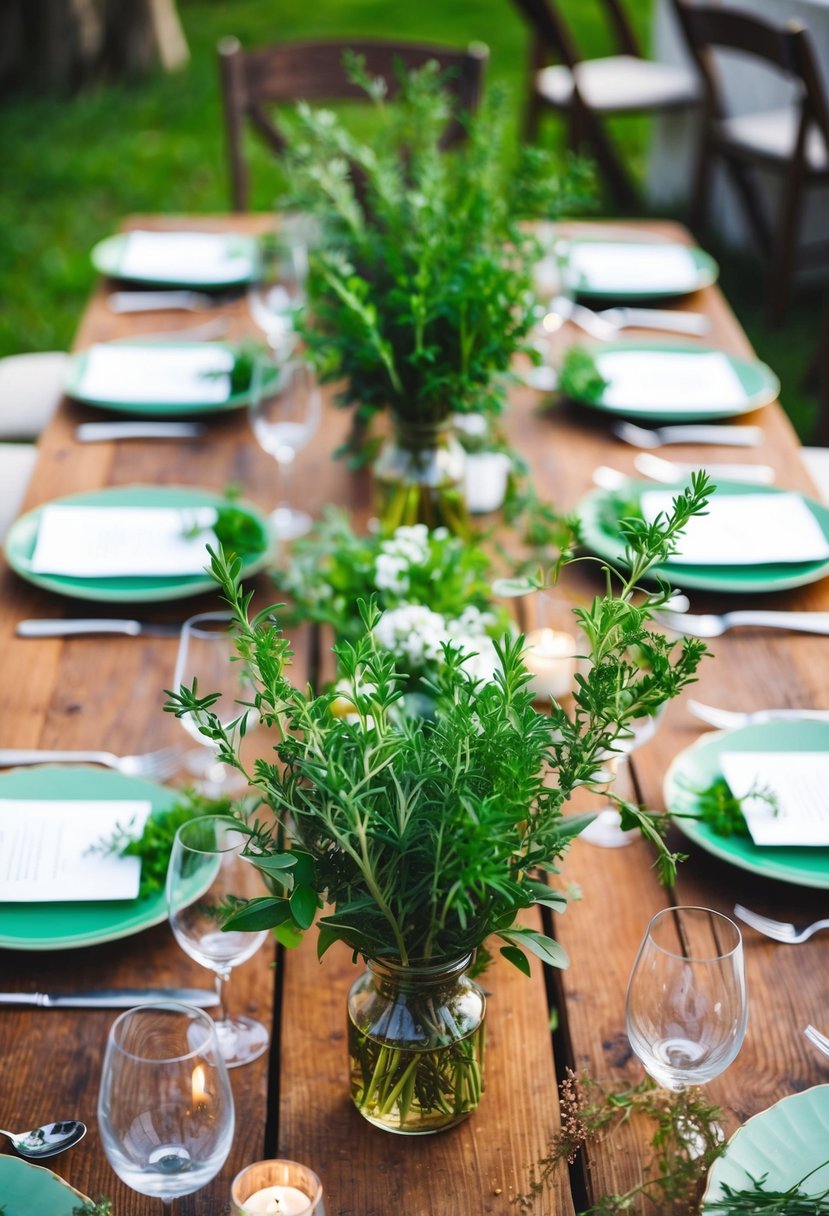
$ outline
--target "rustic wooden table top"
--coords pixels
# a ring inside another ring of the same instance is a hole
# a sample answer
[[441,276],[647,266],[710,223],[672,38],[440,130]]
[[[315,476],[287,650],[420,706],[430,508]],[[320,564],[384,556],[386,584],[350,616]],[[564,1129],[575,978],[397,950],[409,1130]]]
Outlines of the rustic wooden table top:
[[[729,911],[736,899],[778,916],[807,917],[826,911],[821,893],[745,873],[691,848],[674,893],[659,888],[646,844],[604,850],[577,841],[564,863],[563,876],[583,892],[553,927],[571,957],[570,969],[545,976],[538,964],[529,980],[501,961],[484,977],[489,999],[486,1095],[477,1114],[446,1134],[414,1140],[384,1134],[364,1122],[348,1101],[344,996],[356,971],[344,950],[317,964],[314,941],[287,955],[267,946],[231,977],[229,1001],[272,1025],[271,1054],[230,1074],[237,1107],[237,1131],[231,1156],[221,1174],[204,1191],[178,1202],[178,1216],[226,1212],[232,1176],[247,1163],[271,1156],[289,1157],[312,1166],[324,1181],[327,1216],[393,1216],[402,1211],[460,1216],[507,1215],[558,1122],[557,1083],[568,1065],[615,1083],[642,1079],[624,1029],[624,995],[630,967],[650,915],[673,900]],[[1,745],[12,747],[102,748],[131,753],[179,741],[180,725],[160,708],[172,675],[176,644],[172,639],[83,638],[30,641],[14,637],[15,622],[27,616],[90,615],[90,604],[60,600],[21,581],[6,567],[0,570]],[[147,1216],[158,1207],[120,1184],[105,1160],[94,1119],[100,1067],[112,1011],[2,1010],[0,1014],[0,1122],[14,1129],[55,1117],[79,1117],[91,1126],[86,1140],[50,1165],[86,1195],[111,1195],[116,1216]],[[274,463],[253,441],[244,412],[218,417],[201,440],[78,444],[74,426],[100,415],[66,400],[43,437],[26,508],[84,489],[135,483],[200,485],[220,490],[234,482],[265,509],[279,497]],[[799,1032],[829,1008],[826,936],[792,948],[745,932],[751,1014],[748,1036],[738,1060],[709,1087],[711,1098],[725,1106],[732,1127],[786,1094],[829,1079],[829,1062],[818,1057]],[[718,638],[695,689],[700,699],[734,708],[825,703],[827,639],[745,631]],[[165,924],[131,938],[87,949],[36,953],[0,951],[3,990],[42,991],[125,985],[208,985],[209,976],[181,952]],[[605,419],[561,407],[540,411],[537,393],[516,388],[505,421],[511,442],[529,459],[539,490],[567,510],[590,488],[594,466],[607,462],[632,473],[634,451],[609,436]],[[299,455],[295,493],[298,503],[317,514],[325,501],[343,504],[362,522],[370,509],[369,486],[329,456],[347,430],[348,416],[328,406],[316,439]],[[541,1216],[572,1213],[592,1198],[633,1185],[648,1154],[641,1128],[632,1125],[590,1156],[589,1177],[563,1175],[535,1205]],[[764,427],[763,447],[740,455],[726,449],[682,449],[682,458],[763,460],[777,469],[778,485],[812,491],[789,423],[777,404],[744,419]],[[632,757],[632,774],[641,800],[661,810],[663,776],[672,757],[702,733],[680,702],[670,707],[655,737]],[[114,315],[105,304],[109,284],[99,286],[78,329],[78,350],[96,341],[188,326],[207,318],[190,314]],[[717,288],[707,288],[682,304],[707,312],[713,326],[707,343],[737,354],[750,353],[745,336]],[[213,219],[139,217],[129,226],[264,230],[267,216]],[[784,608],[829,609],[829,579],[800,590],[750,600]],[[141,606],[141,615],[179,618],[216,604],[209,595],[170,606]],[[243,300],[222,307],[234,338],[254,332]],[[301,629],[294,634],[298,678],[307,673],[308,635]],[[727,606],[713,596],[694,596],[694,610]],[[266,576],[258,577],[257,593],[271,598]],[[672,224],[648,227],[684,239]]]

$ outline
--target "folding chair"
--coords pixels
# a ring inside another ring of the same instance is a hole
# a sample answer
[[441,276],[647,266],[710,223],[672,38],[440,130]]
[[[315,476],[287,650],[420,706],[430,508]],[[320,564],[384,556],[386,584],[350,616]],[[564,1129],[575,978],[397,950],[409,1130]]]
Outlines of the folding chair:
[[276,106],[304,99],[310,101],[367,100],[365,92],[348,78],[342,58],[347,50],[363,56],[369,76],[383,76],[389,83],[390,96],[395,93],[397,65],[411,71],[434,59],[446,75],[446,87],[456,102],[457,112],[446,129],[444,147],[464,138],[465,130],[459,116],[474,111],[479,103],[489,51],[482,43],[473,43],[465,50],[409,42],[350,39],[282,43],[258,50],[244,51],[237,38],[225,38],[218,48],[229,161],[232,203],[235,210],[246,210],[249,202],[249,174],[243,146],[244,123],[248,120],[277,155],[284,151],[285,141],[270,111]]
[[[586,60],[581,54],[564,18],[565,0],[513,0],[530,26],[533,36],[530,57],[530,78],[525,126],[526,139],[536,140],[539,121],[544,110],[552,110],[566,117],[570,145],[574,150],[589,149],[618,201],[627,208],[636,204],[640,196],[605,128],[604,120],[612,116],[675,110],[696,106],[701,92],[696,74],[684,67],[661,64],[645,58],[619,0],[601,0],[601,6],[617,50],[614,55]],[[582,0],[570,0],[573,6]]]
[[[766,307],[769,322],[780,323],[787,309],[794,275],[799,263],[811,265],[829,252],[829,241],[811,244],[798,253],[798,237],[805,187],[829,183],[829,106],[807,29],[795,20],[778,26],[741,10],[674,0],[685,36],[704,83],[704,116],[693,191],[692,224],[701,230],[707,221],[713,163],[720,157],[726,167],[760,251],[769,261]],[[729,114],[715,51],[736,51],[769,66],[792,84],[795,97],[789,105],[746,114]],[[773,170],[781,179],[781,196],[776,216],[768,217],[762,203],[762,195],[751,169]]]

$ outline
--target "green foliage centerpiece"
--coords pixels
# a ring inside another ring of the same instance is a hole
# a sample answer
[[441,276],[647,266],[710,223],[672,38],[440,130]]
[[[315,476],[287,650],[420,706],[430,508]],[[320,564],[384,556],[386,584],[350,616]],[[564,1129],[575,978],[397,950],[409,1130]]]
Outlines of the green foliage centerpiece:
[[[349,1009],[353,1100],[368,1120],[396,1131],[417,1134],[448,1126],[474,1109],[482,1092],[483,996],[465,972],[487,961],[487,941],[496,939],[503,957],[528,974],[528,953],[558,967],[568,962],[558,942],[519,919],[537,905],[563,910],[566,897],[554,885],[557,860],[591,817],[564,813],[578,787],[601,789],[608,779],[602,768],[636,719],[654,713],[690,681],[706,648],[694,638],[673,642],[647,628],[653,609],[665,603],[668,588],[642,594],[638,583],[653,565],[667,560],[690,516],[704,509],[710,486],[704,474],[696,474],[666,517],[625,520],[630,571],[617,595],[609,591],[576,613],[587,645],[588,668],[578,676],[571,713],[554,701],[546,714],[536,711],[522,660],[523,640],[507,633],[495,643],[499,663],[492,679],[478,680],[451,641],[428,683],[435,709],[426,719],[406,713],[404,692],[409,676],[374,636],[378,608],[363,604],[363,633],[334,647],[351,712],[344,715],[333,708],[342,695],[298,690],[288,679],[291,651],[270,610],[251,616],[251,599],[238,586],[239,562],[214,553],[212,569],[232,610],[238,657],[250,671],[251,705],[275,738],[273,756],[256,759],[252,772],[245,771],[237,747],[250,711],[226,728],[213,709],[217,696],[184,687],[171,694],[170,712],[195,715],[223,761],[244,772],[274,817],[246,824],[252,861],[266,877],[271,894],[228,908],[227,927],[274,930],[281,943],[291,947],[316,921],[320,956],[337,940],[368,961],[370,971],[353,985]],[[664,846],[660,821],[611,792],[627,827],[639,826],[656,847],[662,879],[672,880],[676,858]]]
[[357,59],[350,68],[376,105],[379,126],[371,144],[357,141],[332,113],[301,105],[290,129],[287,170],[291,184],[290,204],[312,215],[319,226],[319,242],[311,254],[307,314],[302,333],[322,379],[342,381],[339,404],[356,407],[357,435],[379,411],[388,411],[393,431],[374,463],[379,515],[388,528],[419,523],[465,533],[468,523],[462,489],[464,456],[451,430],[452,414],[497,413],[503,405],[502,381],[533,324],[532,268],[540,255],[537,243],[518,222],[526,214],[555,215],[585,192],[584,171],[577,167],[563,177],[546,153],[526,148],[518,165],[508,164],[504,149],[506,114],[503,96],[497,95],[468,123],[468,139],[450,152],[440,146],[452,109],[435,63],[401,78],[401,90],[393,105],[385,104],[385,81],[365,78]]

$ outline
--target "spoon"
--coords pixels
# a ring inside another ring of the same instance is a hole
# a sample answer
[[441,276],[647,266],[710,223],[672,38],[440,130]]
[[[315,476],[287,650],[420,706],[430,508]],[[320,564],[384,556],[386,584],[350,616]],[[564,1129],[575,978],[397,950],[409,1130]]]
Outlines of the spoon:
[[7,1136],[21,1157],[33,1160],[57,1155],[80,1141],[85,1136],[87,1129],[84,1123],[74,1120],[50,1123],[26,1132],[16,1134],[0,1128],[0,1135]]

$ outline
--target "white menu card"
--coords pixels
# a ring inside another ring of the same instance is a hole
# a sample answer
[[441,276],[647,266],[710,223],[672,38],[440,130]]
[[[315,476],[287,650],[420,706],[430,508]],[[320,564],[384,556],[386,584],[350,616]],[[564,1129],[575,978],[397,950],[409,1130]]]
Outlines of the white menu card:
[[163,232],[136,230],[127,234],[118,272],[122,277],[199,284],[217,284],[238,282],[249,274],[252,265],[248,247],[236,238],[225,234],[190,232]]
[[141,858],[120,856],[94,851],[101,841],[110,838],[118,826],[128,827],[132,835],[140,836],[152,805],[145,801],[65,801],[0,799],[0,902],[24,902],[134,900],[139,893]]
[[602,405],[629,408],[662,408],[667,412],[691,408],[696,411],[734,409],[746,406],[746,393],[732,364],[722,352],[620,351],[598,352],[596,362],[599,373],[608,383],[601,396]]
[[[826,794],[829,783],[829,752],[726,752],[721,757],[722,773],[733,794],[744,801],[742,808],[754,843],[759,845],[829,847],[829,801]],[[754,787],[770,789],[775,794],[778,804],[777,813],[762,798],[746,797]]]
[[624,295],[632,291],[642,294],[651,290],[657,293],[687,292],[695,285],[697,278],[696,265],[689,251],[682,246],[670,244],[601,241],[591,242],[574,241],[569,250],[569,264],[576,285],[581,281],[592,292]]
[[115,343],[95,345],[88,350],[79,380],[73,390],[76,395],[89,402],[185,404],[218,404],[227,401],[231,392],[231,377],[234,355],[227,347],[217,347],[206,343],[183,346],[152,346],[140,344]]
[[[690,520],[679,542],[679,551],[670,557],[670,564],[739,565],[817,561],[829,558],[829,544],[818,522],[799,494],[790,493],[730,495],[715,493],[710,500],[706,515],[696,516]],[[660,512],[670,513],[675,491],[647,490],[641,494],[641,509],[646,520],[652,522]]]
[[210,530],[218,518],[215,507],[172,508],[64,505],[46,505],[41,511],[35,548],[31,560],[33,572],[78,577],[170,576],[202,574],[210,562],[205,545],[215,542],[215,534]]

